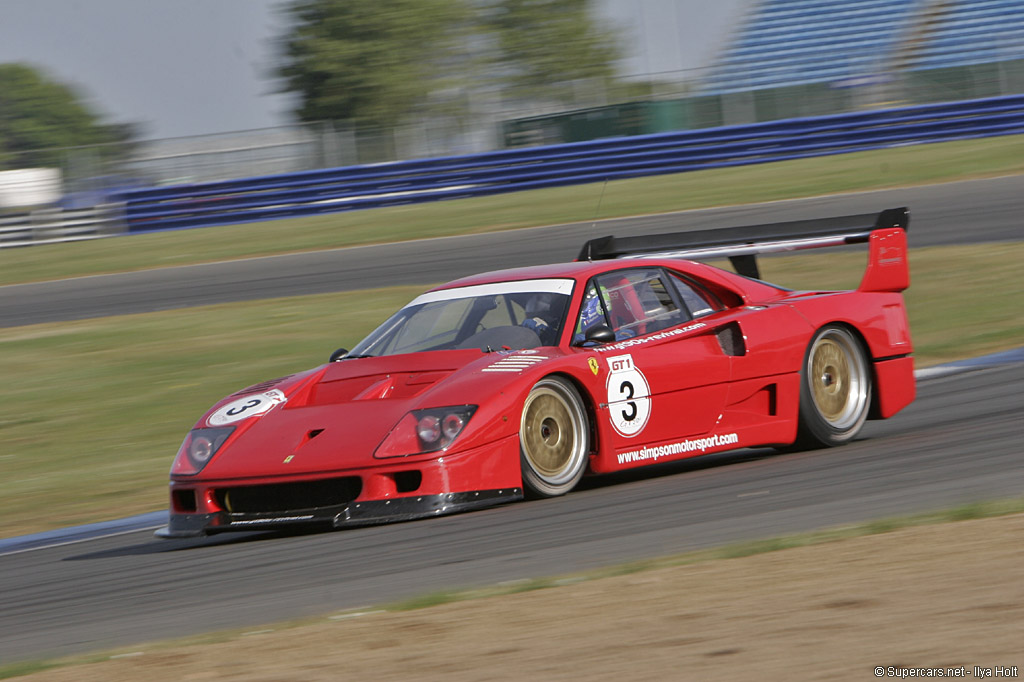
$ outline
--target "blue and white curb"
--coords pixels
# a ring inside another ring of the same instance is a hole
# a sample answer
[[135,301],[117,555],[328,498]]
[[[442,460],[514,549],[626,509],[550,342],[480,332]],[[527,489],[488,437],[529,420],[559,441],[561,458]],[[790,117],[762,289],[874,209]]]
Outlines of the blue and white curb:
[[0,540],[0,556],[33,550],[53,547],[91,540],[147,530],[154,530],[167,524],[169,519],[168,511],[161,510],[127,518],[70,527],[29,535]]
[[982,368],[1024,362],[1024,347],[1007,351],[968,359],[916,370],[915,377],[918,381],[942,377]]

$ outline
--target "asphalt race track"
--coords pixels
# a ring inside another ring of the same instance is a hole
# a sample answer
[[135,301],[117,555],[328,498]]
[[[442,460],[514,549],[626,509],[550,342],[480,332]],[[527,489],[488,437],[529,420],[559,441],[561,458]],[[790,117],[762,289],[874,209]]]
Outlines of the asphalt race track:
[[[1021,222],[1021,197],[1024,193],[1024,175],[1002,178],[669,214],[447,238],[306,253],[94,277],[0,287],[0,327],[152,311],[200,305],[405,284],[430,284],[488,270],[573,260],[586,239],[609,234],[626,235],[755,224],[872,212],[891,207],[910,206],[912,217],[909,236],[910,246],[1024,240]],[[595,205],[600,190],[595,185]]]
[[0,662],[93,650],[229,627],[255,627],[268,622],[365,606],[439,590],[559,574],[638,558],[951,506],[1024,493],[1023,427],[1019,418],[1024,411],[1024,362],[922,381],[917,402],[891,420],[869,423],[861,440],[840,448],[779,456],[768,450],[743,450],[591,481],[564,498],[514,504],[472,513],[384,526],[304,535],[240,534],[190,540],[157,540],[147,531],[0,556]]
[[[766,449],[736,451],[589,481],[565,498],[510,505],[474,513],[385,526],[315,534],[252,533],[173,541],[156,540],[146,531],[0,555],[0,663],[88,651],[230,627],[257,627],[263,623],[360,607],[431,592],[570,572],[645,557],[1024,494],[1023,362],[979,367],[920,381],[916,403],[891,420],[869,423],[860,440],[842,448],[782,455]],[[850,213],[906,204],[913,209],[912,244],[1022,239],[1018,206],[1024,177],[989,181],[691,213],[686,222],[696,228]],[[435,282],[452,262],[435,256],[442,251],[472,261],[474,269],[573,254],[590,225],[471,237],[452,250],[450,240],[435,240],[417,269],[393,268]],[[309,293],[340,278],[297,265],[293,256],[206,267],[221,274],[199,285],[187,267],[164,271],[169,288],[160,308],[214,302],[212,281],[262,281],[261,297],[286,284],[288,294]],[[19,320],[68,319],[75,308],[90,308],[78,294],[85,282],[111,282],[88,295],[113,297],[109,309],[91,308],[93,317],[121,309],[120,300],[135,301],[132,282],[104,277],[76,280],[76,287],[36,289],[29,297],[41,307],[37,318],[22,307]],[[14,314],[17,287],[0,288],[0,315]],[[425,250],[396,244],[382,262]],[[354,250],[305,255],[324,264]],[[642,232],[661,225],[659,217],[631,221]],[[290,263],[263,283],[270,263]],[[559,248],[572,253],[549,251],[564,233],[572,233]],[[483,250],[467,257],[466,243]]]

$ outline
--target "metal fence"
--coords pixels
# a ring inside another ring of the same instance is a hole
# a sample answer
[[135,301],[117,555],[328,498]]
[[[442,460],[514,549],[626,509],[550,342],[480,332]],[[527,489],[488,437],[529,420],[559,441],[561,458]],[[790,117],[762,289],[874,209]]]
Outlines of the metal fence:
[[129,227],[132,232],[238,223],[476,196],[541,188],[837,154],[902,145],[1024,133],[1024,95],[787,120],[540,147],[377,165],[349,167],[132,191],[123,194]]
[[77,210],[66,210],[58,208],[45,208],[18,214],[0,214],[0,248],[5,248],[85,240],[124,234],[127,229],[123,216],[123,206],[115,204],[105,204]]

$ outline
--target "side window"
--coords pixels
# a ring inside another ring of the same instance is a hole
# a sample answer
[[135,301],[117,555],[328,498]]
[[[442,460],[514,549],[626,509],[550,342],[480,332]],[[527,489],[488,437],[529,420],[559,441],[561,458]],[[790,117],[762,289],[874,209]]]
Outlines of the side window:
[[664,272],[659,270],[645,272],[643,278],[637,281],[635,287],[643,312],[643,321],[646,334],[689,321],[690,317],[687,311],[680,309],[667,288]]
[[710,314],[721,309],[721,305],[713,299],[711,295],[696,285],[676,275],[672,275],[670,279],[683,303],[689,310],[691,316],[695,318]]
[[610,326],[616,334],[616,338],[620,340],[654,332],[686,322],[689,318],[688,312],[678,306],[667,282],[665,273],[659,268],[639,268],[604,274],[596,278],[597,289],[604,301]]
[[574,343],[580,342],[584,339],[586,331],[599,324],[608,324],[605,308],[605,302],[598,296],[598,292],[593,280],[587,287],[581,307],[579,317],[574,332]]
[[606,303],[611,328],[615,333],[618,340],[629,338],[645,333],[641,325],[641,307],[632,283],[627,276],[628,271],[624,271],[605,274],[597,278],[599,289]]

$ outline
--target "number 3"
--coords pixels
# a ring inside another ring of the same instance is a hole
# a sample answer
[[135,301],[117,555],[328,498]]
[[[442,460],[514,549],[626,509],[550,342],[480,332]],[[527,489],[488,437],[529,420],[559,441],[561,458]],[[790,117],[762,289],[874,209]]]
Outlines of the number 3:
[[243,405],[228,410],[226,414],[230,416],[236,416],[242,414],[245,410],[259,406],[262,401],[254,398],[248,401]]
[[622,410],[622,418],[627,421],[632,421],[637,417],[638,411],[637,404],[633,400],[635,393],[634,385],[628,381],[623,381],[620,385],[620,393],[626,393],[628,389],[628,395],[624,396],[630,411]]

